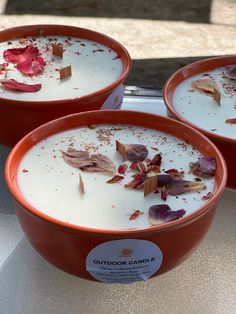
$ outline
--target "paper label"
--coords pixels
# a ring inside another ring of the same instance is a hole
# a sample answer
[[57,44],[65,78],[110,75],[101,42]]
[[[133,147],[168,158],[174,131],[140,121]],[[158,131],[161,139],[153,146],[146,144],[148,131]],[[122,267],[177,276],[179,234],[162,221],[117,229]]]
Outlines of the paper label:
[[163,257],[161,250],[157,245],[149,241],[134,239],[125,239],[121,240],[117,240],[105,242],[92,249],[87,256],[86,261],[86,269],[90,274],[92,276],[99,281],[106,283],[117,283],[126,284],[141,281],[145,281],[159,269],[161,265]]
[[125,88],[123,84],[122,84],[118,86],[106,100],[103,104],[101,108],[101,110],[106,109],[120,109],[121,107],[124,95],[124,92]]

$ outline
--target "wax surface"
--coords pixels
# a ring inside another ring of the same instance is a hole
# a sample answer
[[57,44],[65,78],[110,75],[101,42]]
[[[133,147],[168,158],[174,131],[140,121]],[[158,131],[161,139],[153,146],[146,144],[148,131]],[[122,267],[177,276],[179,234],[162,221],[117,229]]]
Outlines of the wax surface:
[[[236,125],[226,123],[225,120],[229,119],[236,118],[236,81],[227,78],[223,76],[224,67],[215,69],[212,71],[202,73],[191,77],[185,80],[180,84],[177,87],[173,95],[173,99],[172,100],[174,107],[178,113],[197,126],[208,131],[230,138],[236,139]],[[192,89],[191,82],[200,79],[212,79],[216,82],[217,88],[221,94],[221,99],[220,106],[218,105],[211,95]]]
[[[186,193],[178,196],[168,196],[166,203],[161,199],[160,194],[150,194],[146,197],[143,196],[143,190],[128,190],[124,188],[124,184],[132,180],[133,173],[129,168],[125,175],[125,178],[118,183],[110,184],[106,183],[112,176],[99,173],[89,173],[69,166],[63,159],[61,150],[66,151],[69,145],[79,150],[87,150],[91,153],[101,153],[110,158],[115,163],[117,171],[119,165],[124,163],[120,155],[115,148],[115,139],[127,144],[144,144],[148,150],[148,158],[152,159],[156,153],[162,153],[162,171],[174,168],[185,171],[184,179],[191,180],[196,176],[189,174],[189,162],[195,162],[201,154],[190,145],[177,138],[155,130],[129,126],[109,126],[101,125],[93,129],[86,127],[77,129],[73,129],[51,136],[32,147],[23,158],[18,168],[18,182],[21,192],[28,202],[44,213],[59,220],[87,227],[107,229],[124,229],[149,227],[148,214],[149,206],[167,203],[172,210],[186,209],[188,215],[206,203],[201,198],[213,189],[214,178],[202,180],[207,185],[207,189],[199,193],[195,192]],[[78,182],[79,174],[83,177],[85,192],[83,196],[80,194]],[[130,215],[136,210],[144,211],[144,214],[133,220],[129,220]],[[130,167],[130,161],[124,162]]]
[[[6,90],[0,83],[0,98],[7,98],[19,100],[36,100],[40,101],[51,100],[74,99],[97,91],[109,85],[117,79],[121,75],[123,68],[122,62],[115,51],[101,44],[92,41],[74,37],[56,36],[49,36],[45,37],[39,37],[32,41],[31,38],[23,44],[19,44],[19,40],[13,40],[9,43],[0,43],[0,64],[4,62],[3,55],[3,51],[7,49],[22,47],[29,45],[35,45],[39,49],[41,56],[46,62],[46,64],[43,72],[37,75],[31,77],[23,75],[15,68],[14,64],[9,63],[7,74],[7,79],[14,79],[20,82],[31,84],[42,84],[41,90],[35,93],[18,92]],[[59,44],[63,44],[64,51],[63,58],[52,55],[52,44]],[[72,76],[60,80],[58,70],[68,66],[72,66]],[[6,78],[5,73],[0,74],[0,80]]]

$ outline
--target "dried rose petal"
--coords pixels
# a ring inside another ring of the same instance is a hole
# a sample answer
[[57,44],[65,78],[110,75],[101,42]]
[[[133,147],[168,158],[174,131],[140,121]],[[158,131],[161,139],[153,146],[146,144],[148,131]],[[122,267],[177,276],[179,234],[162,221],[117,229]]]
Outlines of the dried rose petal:
[[200,182],[193,181],[181,180],[173,179],[169,187],[169,194],[173,196],[178,195],[189,192],[198,192],[206,189],[206,185],[204,183]]
[[129,220],[133,220],[137,219],[140,215],[144,214],[144,212],[139,210],[135,210],[129,217]]
[[211,198],[212,194],[213,193],[209,192],[205,195],[201,197],[203,198],[200,199],[204,200],[207,200]]
[[133,180],[123,186],[126,188],[129,189],[138,189],[143,187],[144,182],[147,178],[148,177],[144,174],[140,173],[135,175]]
[[170,175],[166,174],[159,174],[161,175],[157,175],[157,187],[169,186],[170,185],[172,181],[172,177]]
[[118,169],[118,173],[121,174],[125,174],[126,170],[127,172],[128,166],[127,164],[123,164],[119,166]]
[[124,160],[128,160],[132,162],[139,162],[145,160],[148,154],[148,150],[147,149],[144,145],[140,144],[122,144],[121,142],[117,141],[116,142],[116,150],[121,154],[124,159]]
[[184,216],[186,212],[184,209],[181,209],[176,211],[172,211],[168,205],[164,204],[159,204],[161,205],[154,205],[149,208],[148,217],[149,217],[149,221],[151,225],[157,225],[173,221],[178,219]]
[[34,84],[32,85],[19,82],[13,79],[3,79],[5,80],[0,80],[0,82],[6,89],[18,91],[25,92],[38,92],[41,88],[41,84]]
[[214,80],[210,79],[204,79],[200,80],[192,81],[192,86],[193,88],[204,92],[211,93],[213,94],[214,92],[214,88],[216,88],[216,85]]
[[31,60],[27,60],[18,64],[17,64],[16,68],[22,73],[26,75],[31,75],[29,76],[35,75],[43,71],[44,69],[45,62],[44,61],[41,57],[38,57]]
[[22,48],[14,48],[8,49],[3,52],[3,56],[4,58],[7,62],[11,62],[15,64],[18,64],[28,60],[32,60],[34,58],[38,57],[40,54],[38,48],[34,46],[30,45]]
[[170,175],[174,178],[183,178],[184,174],[184,171],[178,171],[177,169],[171,168],[173,169],[166,170],[165,173]]
[[169,191],[169,188],[165,186],[160,189],[161,193],[161,199],[165,201],[166,201]]
[[114,177],[107,181],[106,182],[110,184],[119,182],[120,181],[123,179],[124,179],[124,177],[119,175],[115,175]]
[[204,177],[210,177],[215,175],[216,169],[216,160],[214,157],[210,157],[207,156],[199,158],[197,162],[192,162],[189,164],[190,168],[190,173],[192,173],[197,176]]
[[146,174],[147,173],[153,172],[156,173],[160,173],[161,171],[160,170],[160,166],[154,165],[149,165],[151,166],[147,166]]
[[148,164],[148,166],[154,165],[159,166],[160,166],[162,161],[162,157],[161,154],[156,154],[153,158]]
[[93,163],[95,165],[91,166],[86,166],[85,170],[91,172],[99,172],[103,173],[112,174],[115,172],[115,166],[113,162],[107,157],[105,155],[99,154],[93,154],[95,155],[91,155],[90,159]]
[[235,80],[236,80],[236,65],[229,65],[225,67],[224,71],[224,75],[229,78]]
[[236,118],[233,118],[225,120],[225,123],[232,124],[236,124]]

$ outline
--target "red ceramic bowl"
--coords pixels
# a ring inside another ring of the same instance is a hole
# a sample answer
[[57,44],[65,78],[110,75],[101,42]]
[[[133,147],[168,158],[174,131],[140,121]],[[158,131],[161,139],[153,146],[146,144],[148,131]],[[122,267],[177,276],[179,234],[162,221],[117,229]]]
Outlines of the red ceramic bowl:
[[[131,68],[131,59],[126,49],[119,43],[113,39],[105,35],[86,29],[76,27],[59,25],[32,25],[30,26],[25,26],[8,29],[0,32],[0,42],[7,42],[17,38],[21,39],[28,36],[36,37],[40,35],[57,36],[73,36],[92,40],[104,45],[114,50],[119,56],[123,63],[123,71],[118,79],[108,86],[96,92],[83,96],[79,98],[50,101],[23,101],[4,98],[0,98],[0,143],[7,146],[11,147],[23,136],[33,129],[44,123],[56,118],[73,113],[100,109],[102,105],[108,98],[125,80]],[[121,95],[119,95],[119,105],[122,101],[123,95],[121,88]],[[114,107],[117,107],[117,99],[115,97]]]
[[[5,175],[6,181],[14,200],[17,215],[24,233],[34,248],[48,261],[59,268],[74,275],[91,280],[95,280],[86,269],[87,258],[93,258],[94,263],[99,263],[99,258],[95,257],[101,245],[107,247],[106,253],[99,253],[108,255],[105,260],[109,259],[109,254],[117,244],[116,240],[123,241],[130,241],[128,248],[138,242],[139,250],[148,255],[147,250],[155,255],[157,252],[157,258],[160,263],[158,269],[152,276],[156,276],[168,271],[184,261],[196,248],[204,238],[210,226],[216,211],[216,206],[225,188],[227,173],[225,162],[219,150],[204,136],[199,132],[184,124],[165,117],[133,111],[115,111],[105,110],[103,111],[94,111],[75,114],[57,119],[39,127],[24,137],[12,150],[6,162]],[[168,133],[190,143],[203,154],[216,157],[217,167],[213,196],[206,204],[191,214],[178,220],[157,226],[144,229],[122,230],[104,230],[77,226],[59,221],[50,217],[34,208],[26,201],[20,192],[16,178],[19,163],[24,155],[34,144],[51,135],[68,129],[91,124],[129,124],[160,130]],[[158,247],[158,253],[152,246]],[[124,249],[128,244],[125,242]],[[161,254],[163,258],[159,259]]]
[[197,125],[192,123],[179,113],[175,109],[172,99],[174,91],[179,84],[188,78],[206,71],[210,71],[216,68],[221,67],[232,64],[236,64],[236,55],[232,56],[224,56],[205,59],[192,63],[180,69],[170,76],[170,77],[166,82],[163,89],[163,97],[170,116],[198,130],[208,137],[218,148],[222,153],[225,159],[227,166],[229,170],[228,175],[227,187],[231,188],[236,189],[236,175],[235,177],[236,169],[236,139],[228,138],[206,130],[202,128]]

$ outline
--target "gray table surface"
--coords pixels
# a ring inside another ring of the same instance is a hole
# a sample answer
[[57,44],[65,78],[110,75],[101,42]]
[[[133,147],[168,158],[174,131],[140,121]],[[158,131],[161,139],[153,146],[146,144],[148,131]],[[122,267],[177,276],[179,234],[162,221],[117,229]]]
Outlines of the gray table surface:
[[[225,191],[219,204],[216,216],[209,232],[201,246],[186,262],[169,272],[146,282],[124,285],[110,285],[87,281],[67,274],[59,270],[45,261],[30,245],[20,229],[15,213],[10,195],[4,181],[4,164],[9,151],[6,147],[0,145],[0,314],[17,313],[21,314],[36,313],[46,314],[51,313],[78,313],[87,314],[134,313],[197,314],[209,314],[236,313],[236,198],[236,192],[228,190]],[[160,98],[125,97],[122,109],[126,109],[146,111],[164,115],[166,114],[163,102]]]

